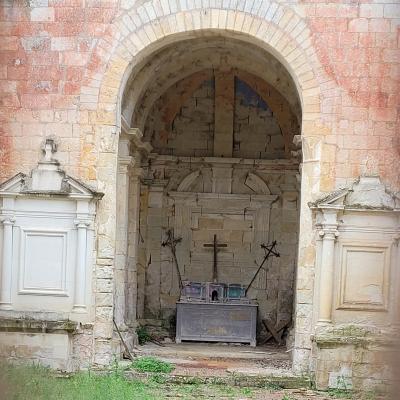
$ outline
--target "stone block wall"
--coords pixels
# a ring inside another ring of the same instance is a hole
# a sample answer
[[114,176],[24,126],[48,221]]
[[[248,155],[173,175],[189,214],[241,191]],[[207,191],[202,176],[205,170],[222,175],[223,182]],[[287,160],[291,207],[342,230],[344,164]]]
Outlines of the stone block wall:
[[[212,70],[204,70],[179,81],[170,87],[154,104],[148,114],[144,130],[144,139],[151,143],[155,151],[159,154],[193,157],[214,156],[215,126],[215,79]],[[233,94],[232,101],[233,112],[228,123],[233,123],[233,140],[230,151],[233,157],[238,157],[252,159],[275,159],[285,157],[285,140],[280,123],[266,101],[251,87],[236,76],[231,82]],[[281,76],[283,86],[291,86],[291,81],[285,76]],[[289,142],[295,134],[299,134],[299,127],[294,125]],[[262,84],[260,78],[254,78],[255,86]],[[285,110],[285,118],[290,119],[290,110]],[[273,102],[278,101],[272,97]]]
[[253,89],[237,77],[235,80],[235,105],[233,137],[234,145],[233,156],[251,159],[272,159],[283,158],[285,155],[285,144],[281,129],[272,111],[266,102]]
[[57,333],[49,334],[36,332],[36,334],[19,332],[0,332],[0,358],[7,358],[13,362],[36,363],[49,367],[66,371],[71,370],[72,366],[72,336],[65,333]]
[[[144,133],[145,139],[150,142],[155,150],[161,154],[189,156],[211,156],[213,152],[214,120],[214,83],[213,79],[206,80],[200,83],[200,87],[193,92],[187,92],[193,89],[193,85],[190,85],[192,79],[189,77],[170,88],[156,103],[150,112],[146,125]],[[164,122],[168,118],[169,106],[177,102],[182,98],[186,98],[190,93],[190,96],[182,105],[170,126]]]

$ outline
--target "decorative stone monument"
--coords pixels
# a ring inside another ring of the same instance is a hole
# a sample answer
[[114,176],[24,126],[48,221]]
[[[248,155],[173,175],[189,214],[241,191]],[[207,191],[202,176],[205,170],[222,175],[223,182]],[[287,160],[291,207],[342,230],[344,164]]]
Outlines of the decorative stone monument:
[[316,325],[314,340],[316,359],[316,380],[319,388],[336,387],[343,388],[360,387],[365,377],[381,380],[393,379],[385,365],[385,354],[391,353],[396,349],[395,340],[399,327],[400,303],[398,297],[400,286],[400,276],[398,267],[400,228],[400,200],[394,193],[388,192],[378,175],[363,175],[351,186],[334,192],[316,202],[308,204],[314,212],[317,237],[317,257],[316,274],[317,286],[315,296],[314,318]]
[[57,143],[51,138],[47,138],[42,146],[43,156],[30,176],[20,173],[0,185],[0,219],[3,226],[1,230],[0,283],[0,353],[9,354],[10,347],[15,346],[15,357],[28,341],[35,354],[43,352],[42,357],[48,358],[47,364],[68,369],[71,355],[71,334],[78,322],[85,323],[91,321],[93,312],[92,266],[94,265],[94,223],[96,211],[96,203],[103,195],[65,173],[54,156],[57,150]]

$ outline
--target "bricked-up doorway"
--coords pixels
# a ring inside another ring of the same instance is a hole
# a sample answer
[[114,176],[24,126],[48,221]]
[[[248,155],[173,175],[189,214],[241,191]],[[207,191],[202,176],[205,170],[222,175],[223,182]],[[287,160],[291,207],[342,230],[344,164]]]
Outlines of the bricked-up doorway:
[[176,247],[179,269],[184,281],[208,282],[213,279],[213,258],[211,250],[205,246],[216,235],[226,246],[218,253],[218,281],[248,285],[263,258],[262,244],[276,240],[281,257],[270,260],[254,282],[248,295],[259,304],[258,338],[261,342],[265,334],[260,320],[268,318],[275,326],[292,320],[299,223],[299,163],[293,143],[294,136],[300,134],[301,108],[296,88],[291,77],[281,63],[270,54],[248,44],[218,37],[208,37],[182,41],[162,49],[141,65],[129,78],[122,103],[123,132],[119,144],[119,152],[117,236],[117,273],[115,296],[115,314],[118,325],[126,327],[143,324],[160,336],[174,335],[176,304],[180,291],[176,267],[169,248],[161,246],[169,229],[182,240]]

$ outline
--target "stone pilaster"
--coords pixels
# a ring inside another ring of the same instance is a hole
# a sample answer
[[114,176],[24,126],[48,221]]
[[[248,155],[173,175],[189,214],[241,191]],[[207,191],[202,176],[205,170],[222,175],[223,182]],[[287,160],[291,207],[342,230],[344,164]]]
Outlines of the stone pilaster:
[[127,260],[128,238],[128,217],[130,182],[130,170],[133,164],[133,158],[130,156],[120,156],[118,160],[117,191],[117,207],[118,211],[116,216],[117,228],[115,270],[115,293],[114,304],[115,308],[114,313],[115,320],[119,328],[125,330],[125,322],[126,306],[125,301],[126,297],[127,277]]
[[318,319],[317,324],[320,325],[330,324],[332,321],[333,286],[334,275],[335,243],[338,233],[337,210],[323,210],[323,219],[319,233],[319,235],[322,239],[322,244],[320,270],[319,306]]
[[87,284],[86,279],[87,257],[87,230],[90,223],[89,221],[82,219],[77,219],[75,223],[77,230],[76,263],[75,278],[75,288],[74,299],[73,312],[78,313],[87,313],[86,298],[86,288]]
[[3,227],[3,235],[2,258],[0,292],[0,309],[4,310],[8,310],[12,309],[12,299],[11,294],[12,286],[12,257],[13,235],[13,225],[15,220],[12,216],[8,216],[2,219]]
[[139,235],[140,203],[141,180],[143,172],[141,168],[135,168],[132,169],[130,177],[130,191],[129,195],[130,197],[128,215],[129,222],[128,229],[128,260],[127,265],[128,269],[127,274],[128,281],[126,295],[126,316],[128,324],[134,324],[136,320],[137,296],[138,279],[137,274],[138,253]]

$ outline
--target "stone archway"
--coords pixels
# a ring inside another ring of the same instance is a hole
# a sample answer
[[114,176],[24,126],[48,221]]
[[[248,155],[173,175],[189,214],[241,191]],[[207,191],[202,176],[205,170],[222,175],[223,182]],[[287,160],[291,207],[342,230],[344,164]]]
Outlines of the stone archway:
[[[315,257],[312,245],[311,214],[306,205],[319,191],[320,166],[319,153],[319,127],[321,123],[319,96],[320,88],[316,78],[319,62],[312,49],[310,35],[304,21],[291,10],[277,3],[264,3],[259,7],[250,1],[243,3],[242,9],[231,7],[201,9],[188,9],[175,3],[163,6],[157,2],[148,2],[138,7],[129,7],[115,22],[113,32],[98,44],[87,72],[87,86],[83,87],[81,95],[88,101],[81,106],[82,111],[87,110],[96,134],[98,147],[83,153],[90,154],[90,162],[96,165],[99,188],[106,193],[99,210],[98,221],[98,243],[97,266],[113,265],[114,257],[116,201],[115,196],[118,135],[120,131],[120,103],[126,82],[134,69],[156,50],[182,39],[217,33],[222,36],[239,38],[243,41],[256,44],[260,49],[271,53],[288,69],[297,87],[302,106],[303,168],[302,173],[301,227],[297,279],[297,289],[311,294],[306,297],[298,295],[296,329],[296,348],[294,354],[295,365],[298,370],[308,369],[310,348],[310,329],[309,318],[312,313],[312,279],[309,279],[309,266],[313,266]],[[96,343],[96,355],[109,341],[109,337],[99,334]],[[106,322],[112,324],[109,317]]]

